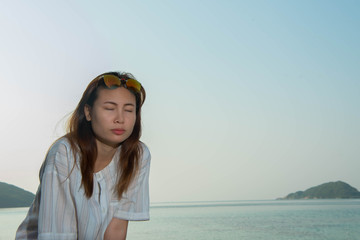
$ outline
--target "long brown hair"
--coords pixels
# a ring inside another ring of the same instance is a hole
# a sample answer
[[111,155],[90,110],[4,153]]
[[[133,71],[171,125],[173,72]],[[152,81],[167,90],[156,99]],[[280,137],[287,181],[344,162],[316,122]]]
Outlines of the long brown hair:
[[[74,158],[76,161],[76,155],[80,156],[80,168],[82,176],[82,185],[85,190],[85,194],[89,199],[92,195],[93,191],[93,179],[94,167],[97,156],[97,147],[94,133],[92,132],[91,122],[87,121],[85,117],[84,108],[87,105],[92,107],[98,95],[98,89],[105,86],[103,79],[103,76],[109,74],[114,75],[126,80],[130,78],[135,79],[130,73],[108,72],[98,76],[90,82],[83,94],[81,99],[72,115],[69,118],[67,132],[66,136],[70,143],[74,154]],[[115,189],[117,192],[119,199],[121,198],[123,193],[127,190],[131,182],[134,178],[139,168],[142,149],[140,142],[141,130],[141,108],[144,102],[146,94],[144,89],[142,86],[140,92],[134,90],[130,88],[128,90],[134,94],[136,99],[136,118],[134,127],[131,135],[125,141],[121,143],[121,149],[118,170],[118,180]]]

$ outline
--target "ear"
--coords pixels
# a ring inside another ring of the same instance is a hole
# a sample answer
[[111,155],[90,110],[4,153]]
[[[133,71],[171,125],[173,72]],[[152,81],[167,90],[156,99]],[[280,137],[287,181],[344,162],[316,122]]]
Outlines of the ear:
[[90,106],[86,104],[84,107],[84,111],[85,117],[87,121],[91,121],[91,108]]

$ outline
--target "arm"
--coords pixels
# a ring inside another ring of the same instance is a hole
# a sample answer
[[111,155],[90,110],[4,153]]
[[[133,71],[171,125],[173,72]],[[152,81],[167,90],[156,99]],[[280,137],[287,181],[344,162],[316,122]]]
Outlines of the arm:
[[125,240],[127,231],[128,221],[130,220],[134,221],[149,220],[149,172],[151,156],[149,151],[145,145],[143,145],[144,150],[143,153],[141,166],[139,174],[136,178],[134,182],[130,185],[128,191],[124,193],[121,199],[113,203],[115,206],[115,211],[112,219],[105,232],[104,236],[104,240]]
[[120,219],[114,218],[113,218],[107,228],[104,235],[104,240],[125,240],[126,238],[128,223],[128,222],[129,221]]
[[151,156],[149,151],[145,145],[143,145],[143,153],[139,172],[125,193],[123,193],[122,197],[119,201],[115,203],[115,209],[113,217],[120,219],[125,219],[131,221],[142,221],[149,220],[149,176]]
[[62,144],[56,144],[50,149],[40,173],[41,181],[40,189],[41,193],[39,209],[38,230],[38,239],[77,239],[77,226],[74,201],[70,189],[70,180],[68,176],[69,172],[69,162],[73,160],[68,156],[66,147]]

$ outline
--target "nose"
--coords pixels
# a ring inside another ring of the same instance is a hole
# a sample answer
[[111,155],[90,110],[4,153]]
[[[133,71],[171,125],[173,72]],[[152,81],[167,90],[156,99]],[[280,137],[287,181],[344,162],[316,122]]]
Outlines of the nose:
[[121,111],[117,111],[117,113],[115,117],[114,123],[123,123],[124,121],[124,117]]

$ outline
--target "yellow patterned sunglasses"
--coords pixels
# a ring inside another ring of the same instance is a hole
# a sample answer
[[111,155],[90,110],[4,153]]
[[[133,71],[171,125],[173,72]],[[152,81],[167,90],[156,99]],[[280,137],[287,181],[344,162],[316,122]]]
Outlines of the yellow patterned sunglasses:
[[130,87],[138,92],[140,92],[141,88],[141,84],[136,80],[131,78],[128,79],[122,78],[121,79],[117,76],[108,74],[103,76],[103,79],[106,86],[111,89],[118,87],[123,86],[129,89]]

